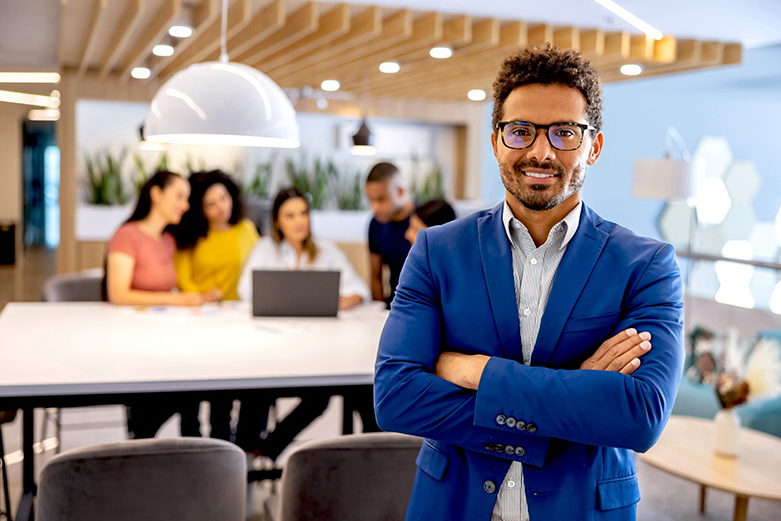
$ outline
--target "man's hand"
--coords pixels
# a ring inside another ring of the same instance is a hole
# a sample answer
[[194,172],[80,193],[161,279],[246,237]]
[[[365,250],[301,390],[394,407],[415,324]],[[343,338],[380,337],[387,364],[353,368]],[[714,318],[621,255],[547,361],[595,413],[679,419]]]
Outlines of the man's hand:
[[648,353],[651,348],[651,335],[647,332],[638,333],[634,328],[629,328],[606,340],[593,355],[583,362],[579,369],[603,370],[617,372],[627,375],[632,374],[640,365],[640,357]]
[[490,358],[489,356],[479,354],[471,355],[455,352],[446,351],[441,353],[436,363],[435,370],[436,375],[454,384],[466,389],[477,390],[485,366]]

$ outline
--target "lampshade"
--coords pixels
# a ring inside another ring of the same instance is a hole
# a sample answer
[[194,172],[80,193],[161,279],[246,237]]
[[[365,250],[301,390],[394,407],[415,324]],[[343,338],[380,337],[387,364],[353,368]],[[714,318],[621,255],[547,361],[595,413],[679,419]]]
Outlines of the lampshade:
[[361,122],[361,124],[357,132],[352,136],[353,144],[350,151],[353,155],[373,155],[377,152],[373,144],[373,139],[374,137],[367,125],[365,117]]
[[695,165],[689,161],[669,159],[643,159],[634,161],[633,172],[632,193],[633,197],[657,199],[687,199],[696,195],[696,172]]
[[171,77],[158,91],[154,97],[144,124],[144,131],[146,140],[167,143],[295,148],[300,145],[298,128],[293,107],[286,95],[271,79],[256,69],[239,63],[215,62],[206,62],[192,65]]

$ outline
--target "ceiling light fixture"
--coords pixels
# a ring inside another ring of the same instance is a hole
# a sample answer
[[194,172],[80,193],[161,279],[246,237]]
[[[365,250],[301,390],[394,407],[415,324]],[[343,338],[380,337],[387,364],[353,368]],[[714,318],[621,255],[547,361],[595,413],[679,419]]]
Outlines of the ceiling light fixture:
[[153,47],[152,52],[155,56],[164,57],[171,56],[174,54],[174,50],[173,46],[165,44],[158,44]]
[[4,90],[0,90],[0,102],[4,102],[44,107],[47,108],[58,108],[60,105],[60,99],[57,97],[31,94]]
[[367,125],[366,117],[364,117],[357,132],[352,137],[353,145],[350,150],[351,154],[361,156],[372,156],[376,154],[376,150],[373,145],[374,137]]
[[222,2],[221,52],[220,61],[194,64],[175,74],[155,94],[144,124],[146,139],[150,141],[174,143],[291,148],[299,147],[299,133],[294,109],[289,99],[276,83],[258,70],[243,64],[229,63],[226,47],[228,0]]
[[60,80],[60,74],[55,72],[0,72],[0,83],[58,83]]
[[400,70],[400,64],[396,62],[392,61],[388,61],[380,64],[379,69],[382,73],[391,74],[398,73]]
[[615,2],[611,0],[593,0],[597,3],[617,16],[655,40],[661,40],[663,37],[663,33],[638,17],[619,5]]
[[324,80],[321,84],[321,90],[328,92],[334,92],[340,89],[341,86],[339,81],[335,80]]
[[486,99],[486,92],[481,89],[471,89],[467,94],[468,99],[472,101],[482,101]]
[[145,67],[136,67],[131,70],[131,77],[138,79],[148,79],[151,75],[151,70]]
[[625,64],[620,67],[620,71],[623,75],[630,76],[635,76],[640,75],[643,71],[643,67],[639,64]]
[[452,48],[445,46],[438,46],[430,49],[429,53],[431,57],[438,59],[445,59],[450,58],[453,54]]
[[177,38],[187,38],[193,35],[194,29],[187,25],[174,25],[169,28],[168,33],[171,36]]

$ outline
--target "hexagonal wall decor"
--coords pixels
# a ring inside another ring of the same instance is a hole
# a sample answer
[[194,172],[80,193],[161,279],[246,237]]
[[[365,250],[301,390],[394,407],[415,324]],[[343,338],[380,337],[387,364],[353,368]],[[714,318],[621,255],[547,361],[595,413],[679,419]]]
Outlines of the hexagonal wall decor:
[[732,162],[733,156],[730,145],[725,137],[719,136],[704,136],[699,141],[693,152],[693,159],[703,162],[703,173],[706,178],[722,178],[726,172],[728,165]]
[[760,260],[769,261],[776,259],[779,253],[779,242],[776,238],[774,222],[756,222],[752,227],[748,236],[748,240],[754,253],[755,258]]
[[749,160],[741,160],[737,161],[733,161],[729,166],[725,175],[724,181],[727,190],[733,203],[744,203],[748,204],[753,203],[754,198],[758,192],[760,187],[760,179],[754,163]]
[[778,282],[775,287],[771,295],[769,302],[769,307],[772,312],[777,314],[781,314],[781,282]]
[[657,223],[663,239],[672,244],[678,246],[684,246],[688,247],[690,233],[693,216],[692,208],[684,201],[674,201],[665,205]]
[[756,218],[753,206],[745,203],[733,204],[720,226],[726,241],[740,241],[747,240],[751,230],[755,224]]
[[761,308],[768,309],[774,288],[778,284],[779,280],[778,276],[770,269],[757,268],[754,273],[750,283],[749,288],[755,300],[756,307]]
[[711,226],[703,228],[699,228],[696,233],[694,240],[694,252],[716,255],[721,255],[722,248],[726,242],[721,227],[715,226]]
[[721,179],[706,179],[701,181],[698,185],[696,204],[698,219],[701,225],[718,224],[722,223],[728,212],[732,203],[730,196],[724,183]]

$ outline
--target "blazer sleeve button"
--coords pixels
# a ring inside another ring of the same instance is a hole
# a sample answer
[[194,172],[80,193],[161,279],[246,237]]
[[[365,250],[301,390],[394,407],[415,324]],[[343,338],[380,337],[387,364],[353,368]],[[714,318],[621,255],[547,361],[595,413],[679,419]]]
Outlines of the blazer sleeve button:
[[505,415],[501,414],[498,414],[495,420],[498,425],[505,425],[506,419],[507,419]]
[[515,448],[514,446],[508,444],[508,445],[505,446],[505,453],[509,455],[510,455],[514,454]]
[[483,485],[484,491],[489,494],[493,494],[496,490],[496,485],[493,481],[489,480],[486,480]]
[[494,450],[494,446],[491,442],[485,444],[485,449],[489,451],[493,451]]
[[514,428],[515,427],[517,423],[515,418],[511,417],[507,417],[505,424],[506,426],[510,428]]
[[498,452],[503,452],[505,448],[505,445],[501,443],[496,443],[494,446],[495,451]]
[[525,450],[523,447],[517,446],[519,447],[515,447],[515,451],[514,452],[516,456],[521,457],[525,455]]
[[536,425],[532,423],[528,423],[526,427],[526,430],[530,433],[534,433],[537,431],[537,427]]
[[521,420],[517,420],[516,424],[516,428],[521,431],[525,430],[527,425],[526,422],[525,422]]

